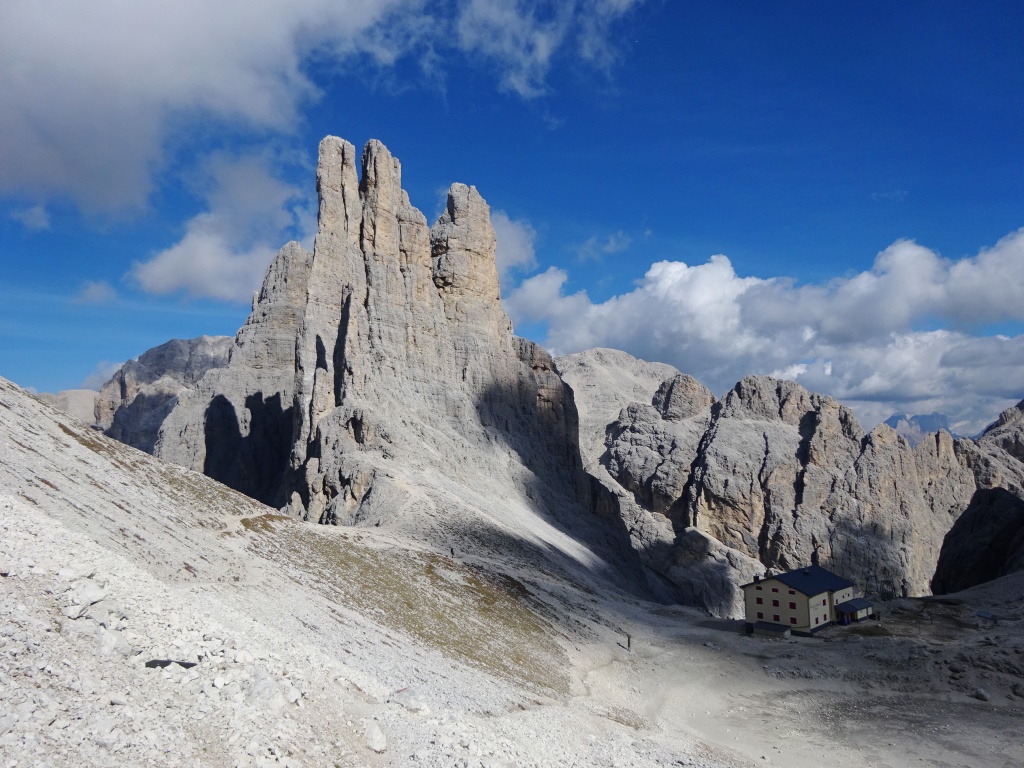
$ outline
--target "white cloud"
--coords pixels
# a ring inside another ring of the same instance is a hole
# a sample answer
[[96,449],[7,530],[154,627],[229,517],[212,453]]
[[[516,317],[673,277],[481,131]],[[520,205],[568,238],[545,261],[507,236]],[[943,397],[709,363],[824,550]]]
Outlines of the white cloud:
[[[133,265],[130,275],[146,292],[165,294],[183,291],[192,297],[204,297],[233,301],[248,301],[259,286],[265,271],[277,250],[299,227],[311,225],[308,203],[300,190],[276,178],[272,170],[273,159],[266,155],[235,157],[217,155],[208,160],[204,194],[208,210],[190,219],[181,241],[147,261]],[[309,233],[301,232],[296,239],[303,239]]]
[[531,271],[536,265],[534,246],[536,231],[528,221],[511,219],[504,211],[496,210],[491,213],[491,221],[497,237],[496,252],[497,268],[500,282],[505,282],[506,276],[513,271]]
[[115,289],[105,281],[86,281],[74,300],[76,303],[89,304],[106,304],[112,302],[117,296]]
[[154,174],[167,166],[169,148],[191,148],[192,127],[200,122],[256,136],[289,135],[305,108],[320,93],[303,68],[310,57],[348,63],[374,61],[385,68],[404,56],[418,57],[427,77],[454,47],[502,73],[504,86],[527,97],[541,92],[556,49],[580,40],[579,55],[596,63],[609,25],[627,11],[633,2],[596,0],[551,4],[535,0],[470,0],[432,5],[421,0],[244,0],[180,0],[174,3],[141,3],[128,0],[52,1],[10,0],[0,4],[0,103],[0,194],[27,195],[42,200],[65,196],[89,212],[113,212],[144,208],[152,188]]
[[18,209],[10,213],[10,218],[19,222],[27,229],[35,231],[42,230],[46,230],[51,227],[48,213],[45,207],[41,205],[36,205],[32,207],[24,209]]
[[973,430],[1024,396],[1024,334],[1013,338],[973,336],[979,324],[1024,321],[1019,289],[1024,283],[1024,233],[1021,229],[973,258],[950,262],[912,241],[898,241],[878,255],[871,270],[822,284],[799,286],[784,278],[764,279],[738,276],[728,258],[719,254],[700,266],[671,261],[653,264],[634,290],[594,304],[584,292],[564,294],[568,274],[556,268],[529,278],[505,296],[505,304],[513,320],[547,323],[546,345],[560,355],[596,346],[618,347],[645,359],[666,361],[693,375],[721,394],[745,374],[783,374],[814,390],[831,394],[854,405],[866,420],[880,421],[896,410],[921,413],[944,411],[963,429]]

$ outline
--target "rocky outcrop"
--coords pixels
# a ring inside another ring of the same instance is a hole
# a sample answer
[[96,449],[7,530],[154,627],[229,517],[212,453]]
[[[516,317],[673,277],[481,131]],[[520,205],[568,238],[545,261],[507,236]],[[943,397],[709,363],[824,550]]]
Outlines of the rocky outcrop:
[[531,342],[515,338],[500,303],[494,258],[495,238],[486,204],[475,188],[457,184],[450,189],[444,213],[431,229],[401,188],[401,166],[380,142],[369,142],[362,155],[362,180],[357,182],[353,146],[330,137],[321,144],[318,186],[321,196],[321,215],[310,275],[305,318],[297,342],[295,409],[297,428],[291,460],[298,479],[293,492],[293,508],[314,520],[348,522],[360,519],[372,490],[390,484],[386,467],[401,458],[423,467],[426,449],[450,478],[472,486],[482,469],[519,487],[541,481],[554,496],[582,500],[588,492],[578,452],[576,413],[570,392],[558,376],[550,356]]
[[[953,524],[947,510],[934,510],[927,500],[912,447],[887,426],[881,425],[865,435],[851,412],[831,398],[812,394],[792,382],[749,376],[724,397],[701,447],[685,500],[687,521],[725,543],[774,568],[789,569],[808,563],[826,566],[870,588],[889,581],[902,594],[921,594],[926,592],[943,534]],[[974,477],[954,451],[948,435],[932,456],[936,473],[966,501],[974,487]]]
[[1020,498],[1024,498],[1024,400],[1017,405],[1004,411],[994,423],[988,427],[976,441],[958,441],[958,446],[962,446],[967,461],[975,475],[979,488],[995,488],[1000,487],[1008,489]]
[[101,389],[96,407],[96,424],[110,436],[146,452],[153,453],[161,426],[180,398],[195,388],[199,380],[210,370],[227,364],[231,338],[225,337],[202,336],[187,340],[174,339],[150,350],[123,365]]
[[678,374],[662,382],[652,399],[651,405],[631,404],[624,409],[617,421],[608,427],[606,438],[607,450],[601,460],[608,472],[646,508],[685,525],[682,509],[677,505],[689,480],[691,467],[697,456],[698,447],[711,421],[714,398],[710,392],[690,376]]
[[475,188],[456,183],[449,191],[444,212],[431,228],[401,186],[401,165],[380,142],[370,141],[360,156],[349,142],[330,136],[321,143],[317,175],[319,226],[312,254],[293,243],[281,250],[269,270],[250,317],[231,343],[227,362],[210,370],[169,405],[152,448],[155,455],[201,471],[246,494],[308,520],[326,523],[391,527],[441,551],[508,552],[510,547],[545,567],[585,568],[616,576],[624,585],[639,589],[641,574],[618,515],[595,516],[591,483],[584,471],[578,443],[578,419],[573,396],[547,351],[515,335],[499,300],[494,235],[486,202]]
[[968,507],[945,536],[931,586],[934,594],[945,594],[959,591],[1024,569],[1024,500],[1001,488],[981,489],[975,493]]
[[607,426],[617,419],[621,410],[633,403],[649,403],[662,383],[680,372],[668,364],[640,360],[620,350],[596,348],[555,359],[563,380],[573,388],[580,421],[580,447],[588,472],[595,472],[600,466],[600,459],[604,452]]
[[[710,591],[690,588],[683,569],[672,561],[696,562],[693,531],[709,537],[722,548],[707,547],[732,575],[732,588],[722,587],[725,596],[752,571],[751,563],[784,570],[812,563],[831,568],[871,590],[889,587],[902,594],[927,594],[943,537],[967,505],[977,486],[972,461],[1006,472],[1005,463],[943,432],[925,436],[916,449],[884,424],[865,434],[850,411],[831,398],[809,393],[797,384],[764,377],[746,377],[717,403],[697,381],[678,375],[664,382],[648,404],[631,403],[607,429],[607,448],[600,461],[616,484],[642,509],[630,514],[636,520],[652,514],[665,522],[647,519],[642,530],[661,532],[661,538],[638,548],[647,554],[645,562],[671,583],[679,598],[715,608]],[[741,576],[730,563],[746,563]]]

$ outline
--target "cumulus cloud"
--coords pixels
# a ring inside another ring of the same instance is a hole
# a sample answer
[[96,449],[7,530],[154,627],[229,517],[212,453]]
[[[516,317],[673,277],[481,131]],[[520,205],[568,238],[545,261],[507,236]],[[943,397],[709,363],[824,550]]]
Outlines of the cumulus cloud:
[[278,179],[273,173],[271,156],[258,154],[239,157],[216,155],[208,160],[202,187],[207,209],[190,220],[180,241],[145,262],[135,264],[129,275],[145,291],[158,294],[184,292],[195,299],[203,297],[232,301],[248,301],[259,286],[267,266],[280,246],[291,236],[303,237],[302,227],[310,225],[309,206],[301,190]]
[[28,208],[15,210],[10,213],[10,218],[19,222],[27,229],[35,231],[49,229],[51,225],[48,213],[45,207],[41,205],[36,205]]
[[596,62],[609,25],[634,4],[623,0],[591,0],[554,4],[533,0],[467,0],[457,3],[430,4],[417,0],[263,0],[180,0],[174,3],[140,3],[127,0],[98,0],[94,2],[10,0],[0,4],[0,24],[5,40],[0,49],[0,194],[28,195],[41,200],[65,196],[87,211],[105,213],[143,208],[152,189],[154,174],[166,166],[168,147],[189,145],[190,127],[198,120],[257,135],[288,135],[305,107],[320,94],[303,69],[311,56],[345,63],[374,61],[385,68],[407,54],[422,59],[425,70],[437,65],[454,47],[501,72],[503,86],[526,97],[541,92],[555,51],[578,41],[578,55]]
[[504,211],[496,210],[491,213],[491,222],[495,230],[497,240],[496,249],[496,258],[499,281],[504,282],[511,271],[528,271],[536,267],[534,244],[537,232],[528,221],[511,219]]
[[895,410],[948,413],[962,430],[972,431],[1024,395],[1024,336],[977,336],[984,324],[1024,321],[1024,305],[1019,298],[1019,286],[1024,285],[1024,233],[1021,229],[974,257],[952,262],[911,241],[898,241],[878,255],[871,270],[818,285],[798,285],[784,278],[739,277],[728,258],[719,254],[699,266],[667,261],[654,264],[633,290],[595,304],[584,292],[566,293],[567,272],[554,268],[526,279],[506,296],[505,304],[514,321],[545,322],[549,331],[544,343],[560,355],[596,346],[620,347],[642,358],[668,362],[693,375],[721,394],[745,374],[763,373],[794,379],[811,389],[826,392],[854,405],[865,419],[874,423]]

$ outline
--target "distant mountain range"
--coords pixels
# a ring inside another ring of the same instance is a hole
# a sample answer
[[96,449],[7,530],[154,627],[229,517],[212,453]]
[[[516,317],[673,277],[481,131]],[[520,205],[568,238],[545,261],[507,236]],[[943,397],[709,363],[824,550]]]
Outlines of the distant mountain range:
[[925,435],[943,430],[950,433],[954,437],[967,437],[953,432],[950,428],[949,419],[945,414],[933,413],[920,415],[900,414],[894,414],[883,422],[892,428],[914,446],[918,445]]

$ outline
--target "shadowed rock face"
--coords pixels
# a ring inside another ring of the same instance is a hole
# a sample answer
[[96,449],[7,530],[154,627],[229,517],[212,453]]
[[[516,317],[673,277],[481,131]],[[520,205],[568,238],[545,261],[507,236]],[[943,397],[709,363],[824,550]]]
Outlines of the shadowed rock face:
[[200,379],[209,371],[227,365],[231,340],[227,337],[204,336],[188,340],[175,339],[149,350],[121,367],[102,388],[96,406],[97,425],[111,437],[149,453],[153,453],[163,423],[183,396],[195,389]]
[[946,594],[959,591],[1024,569],[1024,501],[1003,488],[977,490],[968,507],[945,536],[931,587],[934,594]]
[[177,399],[162,425],[152,453],[160,457],[205,473],[267,504],[281,505],[288,496],[282,484],[287,476],[294,418],[293,405],[295,354],[295,337],[302,321],[311,255],[295,242],[285,245],[270,264],[260,292],[254,297],[251,315],[229,344],[226,365],[208,370],[193,388]]

